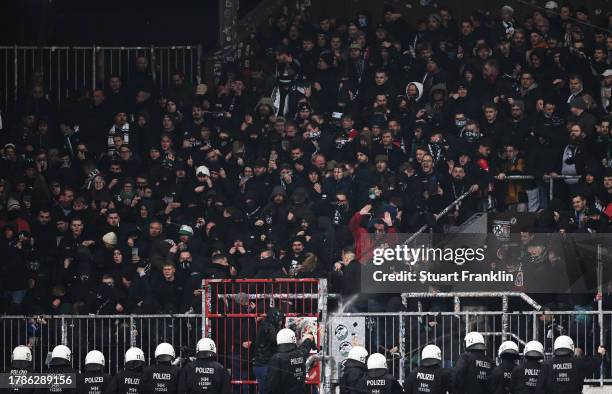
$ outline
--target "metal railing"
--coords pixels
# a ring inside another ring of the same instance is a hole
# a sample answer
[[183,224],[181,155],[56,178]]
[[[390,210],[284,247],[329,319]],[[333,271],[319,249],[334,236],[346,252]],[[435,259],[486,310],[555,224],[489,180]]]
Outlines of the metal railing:
[[176,314],[178,315],[107,315],[15,316],[2,316],[0,320],[1,350],[0,367],[5,371],[10,364],[11,350],[17,345],[27,345],[31,347],[33,355],[33,366],[35,371],[45,370],[48,354],[55,346],[61,344],[69,346],[73,354],[73,366],[77,368],[82,367],[86,353],[94,349],[101,350],[105,355],[107,363],[106,368],[107,372],[114,373],[122,369],[125,351],[132,346],[138,346],[143,350],[148,361],[153,360],[155,347],[161,342],[171,342],[180,355],[184,349],[194,350],[197,342],[203,335],[202,315]]
[[95,46],[57,46],[34,47],[30,46],[0,46],[0,64],[3,70],[0,74],[0,109],[14,108],[19,100],[25,96],[34,79],[42,81],[50,99],[58,104],[70,96],[71,92],[81,89],[92,89],[103,86],[109,75],[118,73],[123,79],[124,85],[129,83],[129,76],[133,72],[137,56],[143,56],[148,59],[150,74],[159,90],[165,89],[170,83],[172,70],[179,70],[184,73],[187,82],[197,85],[202,79],[202,49],[201,45],[173,46],[161,46],[107,47]]
[[[549,184],[549,200],[553,200],[554,196],[554,186],[555,180],[578,180],[583,177],[580,175],[557,175],[553,176],[545,176],[542,180]],[[495,177],[497,181],[510,181],[533,180],[537,180],[534,176],[530,175],[510,175],[503,178]]]
[[[350,344],[364,346],[370,353],[377,352],[386,355],[390,371],[401,381],[411,370],[419,365],[421,351],[426,344],[435,344],[442,349],[443,366],[449,368],[454,365],[460,353],[464,351],[463,341],[466,333],[472,331],[479,331],[485,336],[488,356],[495,358],[498,347],[504,340],[512,340],[519,344],[521,350],[527,341],[538,340],[543,343],[547,357],[551,357],[554,339],[560,335],[568,335],[573,338],[576,347],[586,355],[596,355],[599,344],[612,342],[612,311],[604,311],[602,320],[597,319],[598,311],[567,311],[555,312],[541,311],[513,312],[463,311],[433,313],[421,312],[374,313],[331,313],[329,318],[330,326],[327,334],[333,337],[344,330],[339,330],[338,326],[348,329],[350,338],[352,327],[364,327],[365,334]],[[325,355],[330,369],[328,373],[325,392],[337,382],[340,364],[345,358],[348,347],[339,352],[336,348],[330,347]],[[612,383],[612,371],[610,363],[602,362],[600,369],[586,379],[587,383]]]
[[[529,311],[519,312],[485,311],[364,313],[330,313],[327,322],[323,327],[320,345],[323,364],[321,390],[329,393],[338,376],[338,369],[350,346],[363,345],[371,352],[380,352],[387,356],[390,371],[401,381],[419,362],[420,352],[425,345],[433,343],[442,349],[444,367],[452,367],[463,349],[463,338],[468,331],[479,331],[485,336],[489,355],[493,356],[503,340],[514,340],[522,348],[526,342],[535,339],[543,343],[546,353],[550,357],[555,337],[568,334],[585,355],[595,355],[598,345],[612,343],[612,311],[575,310],[571,311]],[[154,348],[161,342],[170,342],[183,357],[194,350],[196,342],[203,336],[202,315],[139,315],[79,316],[64,315],[60,316],[4,316],[0,321],[2,347],[1,366],[4,370],[9,366],[11,349],[24,343],[31,347],[35,372],[46,368],[49,353],[57,344],[65,344],[73,350],[73,367],[82,368],[86,352],[97,348],[105,354],[107,362],[106,371],[112,374],[123,368],[123,355],[131,345],[142,348],[149,363],[153,360]],[[588,383],[612,383],[612,370],[609,362],[605,362],[593,375],[587,377]]]
[[[434,215],[434,220],[437,222],[444,217],[463,200],[473,193],[468,191],[458,197],[441,211]],[[551,201],[554,197],[554,180],[581,179],[581,175],[572,176],[566,175],[558,175],[542,180],[549,184],[549,198]],[[493,177],[498,181],[513,181],[536,180],[535,176],[529,175],[510,175],[503,178]],[[414,240],[430,228],[429,224],[424,224],[407,239],[404,243],[409,243]]]

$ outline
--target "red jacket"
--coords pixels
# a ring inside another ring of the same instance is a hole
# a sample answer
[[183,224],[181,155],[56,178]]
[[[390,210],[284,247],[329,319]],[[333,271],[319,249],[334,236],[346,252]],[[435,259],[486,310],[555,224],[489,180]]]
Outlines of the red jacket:
[[[367,229],[361,226],[361,221],[363,217],[358,210],[352,217],[349,223],[349,228],[355,240],[355,249],[356,259],[362,263],[370,258],[372,253],[371,251],[374,245],[370,237],[371,236]],[[390,234],[395,234],[397,232],[394,226],[386,228],[386,232]],[[364,258],[362,261],[362,252]],[[389,245],[393,244],[389,241]]]

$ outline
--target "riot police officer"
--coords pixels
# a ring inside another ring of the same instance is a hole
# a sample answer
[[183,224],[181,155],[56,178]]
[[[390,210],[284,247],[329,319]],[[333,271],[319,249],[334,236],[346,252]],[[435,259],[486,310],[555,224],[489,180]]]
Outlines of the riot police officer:
[[[52,351],[50,364],[47,372],[58,374],[68,374],[72,375],[72,379],[76,380],[77,370],[71,367],[72,358],[71,349],[64,345],[56,345]],[[52,386],[42,389],[37,393],[47,393],[51,392],[56,393],[74,393],[76,389],[52,385]]]
[[385,356],[379,353],[375,353],[370,355],[367,361],[367,371],[363,378],[358,383],[356,392],[360,393],[379,394],[398,394],[404,392],[401,386],[394,376],[389,373],[387,368],[387,364]]
[[541,368],[541,364],[544,357],[544,346],[538,341],[530,341],[525,345],[524,352],[524,361],[519,364],[512,372],[510,387],[510,391],[514,394],[533,394],[535,391],[538,378]]
[[462,394],[466,393],[475,394],[488,394],[488,380],[494,365],[492,359],[485,355],[486,346],[482,334],[475,332],[469,332],[464,339],[466,351],[460,355],[452,371],[452,383],[455,394]]
[[[14,348],[12,352],[11,361],[9,370],[4,372],[12,375],[25,375],[32,372],[32,354],[30,348],[26,346],[21,345]],[[35,390],[32,389],[18,388],[11,389],[0,389],[0,392],[13,393],[15,394],[20,393],[31,393]]]
[[574,356],[575,348],[573,340],[568,336],[563,335],[556,338],[553,345],[553,357],[543,362],[536,386],[536,393],[541,394],[581,394],[585,377],[589,376],[599,367],[606,352],[606,348],[599,346],[598,350],[598,357],[578,357]]
[[309,351],[314,347],[313,335],[307,334],[301,344],[298,348],[295,334],[292,329],[284,328],[279,331],[276,338],[277,344],[277,351],[270,360],[270,369],[264,391],[267,394],[282,394],[286,393],[295,394],[301,394],[305,393],[306,363]]
[[443,394],[451,389],[450,371],[442,368],[442,353],[440,348],[435,345],[428,345],[423,348],[421,358],[421,362],[419,367],[410,372],[404,384],[404,392],[411,394],[425,393],[434,394]]
[[498,350],[498,356],[500,360],[500,364],[493,369],[489,381],[489,389],[492,394],[506,394],[510,393],[510,383],[513,370],[519,357],[519,349],[517,344],[511,341],[504,341],[500,346]]
[[175,360],[175,351],[172,345],[168,343],[160,343],[155,350],[155,365],[152,365],[145,369],[143,376],[145,391],[148,394],[164,392],[162,393],[175,394],[178,388],[179,375],[180,369],[171,363]]
[[339,381],[340,393],[343,394],[353,394],[357,384],[361,378],[365,375],[366,369],[366,363],[368,355],[368,351],[364,348],[360,346],[353,346],[349,352],[347,358],[342,365],[341,376]]
[[139,394],[144,393],[143,376],[143,369],[145,365],[145,357],[143,351],[137,347],[130,347],[125,354],[125,366],[124,370],[115,375],[109,386],[108,392],[115,394]]
[[230,376],[227,370],[219,363],[215,359],[217,352],[215,342],[208,338],[204,338],[199,340],[196,346],[196,360],[186,365],[180,375],[179,379],[178,392],[182,394],[208,393],[221,394],[228,394],[231,392],[230,381]]
[[85,358],[85,364],[82,371],[77,378],[77,394],[104,394],[109,384],[111,379],[110,375],[104,372],[105,360],[103,353],[97,350],[93,350],[88,352]]

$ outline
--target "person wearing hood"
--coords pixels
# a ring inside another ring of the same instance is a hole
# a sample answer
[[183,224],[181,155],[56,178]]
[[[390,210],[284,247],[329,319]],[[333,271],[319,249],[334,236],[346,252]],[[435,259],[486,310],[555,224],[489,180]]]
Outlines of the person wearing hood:
[[307,245],[306,239],[303,237],[295,237],[291,242],[291,251],[287,252],[281,260],[281,264],[283,265],[283,272],[290,277],[296,277],[306,270],[304,264],[309,254],[305,249]]
[[450,371],[446,369],[442,368],[442,353],[440,348],[435,345],[428,345],[423,348],[421,355],[421,361],[420,366],[409,373],[404,385],[404,391],[408,394],[418,394],[422,393],[437,394],[442,394],[451,391],[451,386]]
[[369,356],[367,362],[367,371],[357,384],[357,393],[361,393],[374,394],[379,393],[396,394],[405,393],[397,379],[388,371],[388,369],[386,357],[382,354],[378,353],[374,353]]
[[505,394],[514,393],[511,389],[511,382],[512,372],[516,366],[519,355],[518,345],[514,342],[510,341],[504,341],[500,346],[498,352],[498,356],[500,360],[500,364],[492,370],[489,382],[489,389],[491,394]]
[[342,362],[341,369],[341,375],[339,381],[340,394],[354,394],[357,384],[367,372],[366,361],[368,356],[368,352],[363,346],[353,346],[350,350],[346,359]]
[[114,278],[109,273],[102,276],[101,282],[97,289],[91,292],[89,297],[88,304],[91,313],[99,315],[107,315],[120,313],[124,313],[125,298],[125,294],[116,286]]
[[267,309],[266,318],[260,323],[256,334],[255,341],[251,346],[252,351],[253,373],[257,381],[257,390],[259,394],[263,394],[270,368],[269,364],[272,356],[275,352],[277,347],[276,338],[277,332],[283,327],[284,321],[284,316],[281,311],[273,307]]
[[322,112],[331,112],[335,106],[338,87],[336,65],[335,67],[333,54],[329,51],[323,51],[319,56],[317,67],[317,71],[313,77],[312,92],[312,97]]
[[414,81],[407,84],[406,89],[406,96],[409,102],[414,103],[419,103],[421,99],[423,96],[424,91],[423,84],[419,82]]
[[270,359],[270,371],[268,375],[264,390],[264,394],[305,394],[306,390],[305,379],[308,371],[306,369],[306,361],[310,350],[315,348],[314,338],[312,334],[308,333],[303,335],[302,342],[298,347],[295,334],[291,329],[285,328],[277,333],[276,337],[277,347],[277,351]]
[[[268,171],[268,161],[263,157],[256,160],[253,165],[253,176],[246,181],[244,188],[244,195],[247,200],[251,197],[256,206],[262,206],[266,204],[268,195],[268,191],[272,186],[272,178]],[[247,210],[251,212],[251,207],[247,203]]]
[[143,370],[146,364],[144,353],[139,347],[131,347],[126,351],[124,361],[124,370],[116,374],[113,378],[108,388],[108,393],[125,394],[142,394],[146,393],[143,378]]
[[[78,371],[72,367],[72,352],[66,345],[56,345],[51,352],[51,358],[47,372],[47,373],[68,374],[73,374],[72,379],[74,379]],[[41,388],[35,392],[43,394],[48,393],[62,393],[71,394],[76,392],[76,388],[67,388],[53,385],[46,388]]]
[[424,91],[431,94],[435,85],[446,85],[449,81],[448,82],[449,77],[447,72],[442,68],[441,60],[436,57],[437,56],[433,56],[428,59],[427,60],[425,69],[425,73],[422,77]]
[[170,344],[165,342],[157,345],[155,352],[155,364],[144,369],[142,382],[144,387],[144,393],[149,394],[160,393],[175,394],[178,392],[178,388],[180,368],[172,364],[175,358],[175,352],[174,347]]
[[277,240],[282,240],[288,229],[289,221],[293,219],[293,214],[289,211],[289,207],[286,200],[286,190],[281,186],[275,186],[272,190],[270,201],[262,210],[258,218],[254,223],[255,226],[264,229],[268,237]]

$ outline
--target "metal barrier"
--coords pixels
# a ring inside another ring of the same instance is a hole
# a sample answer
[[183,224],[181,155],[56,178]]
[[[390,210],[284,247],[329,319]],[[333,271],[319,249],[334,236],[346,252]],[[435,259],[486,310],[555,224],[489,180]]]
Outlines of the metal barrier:
[[[437,214],[434,214],[434,218],[436,222],[444,217],[456,206],[464,199],[472,193],[469,191],[462,194]],[[549,183],[549,198],[551,201],[554,197],[554,180],[577,179],[583,178],[581,175],[572,176],[566,175],[557,175],[549,178],[545,182]],[[535,180],[535,177],[530,175],[510,175],[503,178],[495,177],[494,178],[499,181],[512,181]],[[429,224],[425,224],[416,231],[404,243],[408,243],[412,241],[429,229]]]
[[[326,318],[326,311],[317,305],[307,315],[314,320],[318,316],[322,366],[321,392],[329,393],[337,381],[340,364],[353,344],[365,346],[369,351],[386,354],[391,372],[401,381],[419,362],[420,352],[425,345],[432,343],[441,347],[445,367],[451,367],[462,350],[465,333],[475,330],[482,332],[487,341],[488,352],[493,358],[501,342],[508,339],[519,343],[521,348],[528,341],[536,339],[543,343],[549,357],[555,338],[560,335],[568,335],[574,339],[577,348],[588,355],[595,354],[598,345],[603,344],[609,348],[612,341],[612,311],[576,310],[572,311],[482,312],[461,311],[457,312],[332,313]],[[2,353],[1,366],[5,371],[10,363],[10,353],[15,346],[25,344],[32,348],[34,371],[44,371],[49,352],[56,344],[65,344],[73,350],[73,366],[81,368],[88,350],[99,349],[105,354],[107,362],[106,371],[112,374],[123,368],[123,355],[130,346],[141,346],[150,364],[157,344],[164,341],[174,344],[178,354],[184,356],[193,351],[205,328],[201,315],[148,315],[66,316],[5,316],[0,319]],[[319,283],[318,291],[299,293],[307,297],[290,297],[288,292],[261,293],[247,299],[263,301],[260,311],[273,299],[291,315],[296,316],[295,307],[307,307],[325,297],[325,284]],[[588,377],[587,383],[612,383],[612,369],[609,362],[604,362],[598,372]],[[256,326],[258,314],[233,314],[229,311],[223,314],[209,314],[208,320],[222,319],[231,322],[230,315],[235,319],[251,319]],[[216,338],[212,337],[218,341],[220,362],[243,361],[224,346],[223,338]],[[219,301],[233,300],[240,303],[245,293],[236,293],[240,297],[227,293],[217,293]],[[245,379],[236,379],[236,370],[231,371],[233,384],[253,384],[247,367]],[[304,280],[295,286],[317,285]],[[259,286],[273,286],[271,281]],[[240,327],[238,322],[234,320],[234,328]]]
[[[464,349],[463,340],[466,333],[472,331],[479,331],[486,337],[487,352],[493,359],[501,342],[511,340],[516,341],[521,349],[529,340],[538,340],[542,342],[548,357],[552,356],[552,348],[555,338],[560,335],[568,335],[574,339],[576,346],[587,355],[595,354],[600,343],[597,339],[601,334],[604,345],[612,343],[612,311],[606,311],[603,315],[602,324],[598,323],[597,311],[569,311],[557,312],[537,311],[506,313],[500,312],[476,312],[463,311],[434,313],[420,312],[378,313],[330,313],[327,333],[332,339],[340,333],[351,335],[354,327],[364,328],[365,334],[354,340],[349,345],[363,345],[370,353],[377,352],[386,354],[390,372],[401,381],[420,361],[420,352],[426,344],[435,344],[441,348],[444,367],[450,368],[455,364],[458,356]],[[351,346],[344,347],[330,347],[325,355],[328,360],[329,371],[326,371],[325,393],[329,391],[337,381],[340,366]],[[604,362],[599,371],[586,379],[590,383],[612,383],[612,371],[610,363]],[[505,319],[507,323],[507,331],[502,328]]]
[[[236,280],[204,280],[203,307],[205,327],[205,335],[216,342],[218,351],[218,361],[231,371],[231,383],[253,385],[257,383],[251,371],[252,346],[255,341],[260,323],[264,319],[269,308],[274,307],[283,313],[286,319],[284,325],[293,329],[299,337],[308,330],[316,337],[317,344],[321,344],[318,327],[325,325],[327,308],[327,280],[311,279],[240,279]],[[320,368],[311,369],[307,377],[307,382],[317,386],[320,382]]]
[[42,47],[0,46],[0,63],[4,70],[0,76],[0,108],[6,109],[14,107],[19,99],[25,95],[33,77],[43,82],[51,100],[59,103],[68,98],[71,92],[80,89],[92,89],[102,86],[109,74],[118,74],[127,80],[134,69],[136,57],[143,56],[149,60],[149,69],[158,89],[165,89],[169,84],[173,70],[181,70],[185,75],[186,81],[197,85],[202,79],[202,48],[199,44],[194,46],[148,47],[102,47],[98,46],[82,47]]
[[193,352],[197,342],[203,335],[202,315],[108,315],[104,316],[92,315],[37,316],[30,317],[18,316],[4,316],[0,319],[1,347],[2,351],[1,366],[2,370],[6,370],[10,364],[12,348],[19,345],[27,345],[31,347],[33,355],[33,366],[35,371],[44,371],[48,354],[57,344],[65,344],[72,349],[74,367],[79,368],[83,366],[85,356],[89,350],[97,349],[104,353],[107,361],[106,370],[111,374],[123,369],[123,357],[127,349],[132,346],[138,346],[143,350],[148,361],[153,361],[155,347],[161,342],[165,341],[173,344],[178,354]]
[[[577,180],[583,177],[580,175],[570,176],[572,175],[557,175],[552,177],[546,176],[542,181],[549,183],[549,200],[552,200],[554,197],[554,180]],[[527,175],[511,175],[503,178],[495,177],[496,180],[501,181],[511,181],[532,180],[536,180],[535,176]]]

